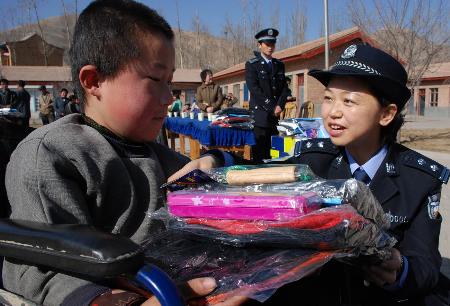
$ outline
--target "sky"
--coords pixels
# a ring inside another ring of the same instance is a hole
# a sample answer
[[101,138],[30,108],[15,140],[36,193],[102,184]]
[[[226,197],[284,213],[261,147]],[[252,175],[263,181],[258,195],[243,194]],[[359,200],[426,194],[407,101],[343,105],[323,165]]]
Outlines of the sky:
[[[191,30],[193,17],[198,15],[202,24],[206,25],[210,33],[218,36],[223,35],[223,27],[226,16],[230,17],[234,21],[244,18],[241,5],[244,0],[141,0],[139,1],[155,9],[168,20],[174,29],[177,25],[177,15],[176,4],[178,3],[180,15],[180,25],[183,30]],[[280,35],[283,35],[287,17],[295,8],[299,3],[301,7],[306,7],[308,19],[308,23],[306,35],[306,40],[318,38],[321,32],[324,13],[322,0],[253,0],[260,5],[260,10],[263,17],[263,28],[272,26],[271,21],[270,14],[275,7],[274,3],[278,2],[280,10]],[[42,19],[49,17],[63,15],[62,0],[37,0],[39,4],[38,9],[39,17]],[[346,0],[329,0],[329,13],[334,15],[339,14],[344,20],[349,18],[346,13]],[[67,6],[73,9],[78,2],[78,13],[90,3],[90,0],[64,0]],[[0,0],[3,7],[15,7],[19,1],[16,0]]]

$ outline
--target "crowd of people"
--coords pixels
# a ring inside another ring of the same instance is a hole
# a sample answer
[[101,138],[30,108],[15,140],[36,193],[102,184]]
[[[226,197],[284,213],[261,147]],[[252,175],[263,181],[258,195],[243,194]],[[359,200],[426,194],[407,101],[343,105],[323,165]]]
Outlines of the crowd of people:
[[[75,93],[68,96],[69,91],[65,88],[61,89],[58,97],[54,98],[52,94],[47,89],[45,85],[42,85],[38,88],[41,94],[38,98],[39,116],[43,125],[48,124],[69,114],[81,112],[79,101]],[[17,124],[24,126],[29,126],[31,115],[31,109],[30,105],[31,101],[31,97],[29,93],[26,89],[26,82],[22,80],[17,81],[17,91],[12,91],[9,87],[9,81],[6,79],[0,79],[0,108],[9,108],[16,112],[13,121]]]
[[[175,67],[174,34],[169,24],[157,12],[142,4],[131,0],[98,0],[90,3],[80,15],[76,23],[70,53],[73,80],[82,111],[35,130],[14,150],[7,168],[5,182],[11,209],[10,218],[53,224],[89,224],[102,231],[123,235],[141,245],[154,231],[155,221],[145,216],[164,206],[165,191],[159,186],[196,168],[202,169],[249,162],[225,152],[214,150],[194,161],[154,141],[160,131],[168,106],[173,111],[183,109],[179,96],[173,95],[170,85]],[[355,267],[335,263],[303,280],[281,288],[265,305],[394,305],[446,305],[436,293],[440,278],[439,232],[442,219],[437,210],[429,211],[439,203],[442,180],[437,172],[423,165],[442,166],[396,143],[396,136],[403,120],[401,112],[410,95],[405,70],[397,60],[381,50],[365,45],[350,46],[330,71],[313,69],[309,74],[326,86],[322,114],[330,139],[303,143],[299,154],[286,162],[307,164],[324,179],[353,177],[365,181],[388,213],[404,217],[393,223],[390,233],[399,240],[388,260]],[[154,305],[155,300],[112,281],[85,279],[78,276],[5,258],[3,266],[3,284],[6,289],[36,303],[46,305]],[[255,118],[256,152],[253,163],[259,163],[265,158],[277,118],[282,111],[289,95],[283,62],[272,57],[278,33],[274,28],[259,31],[255,36],[260,51],[246,63],[246,81],[251,93],[250,108]],[[196,106],[202,111],[210,113],[235,102],[232,95],[225,99],[210,70],[202,70],[202,85],[197,89]],[[62,90],[55,101],[45,87],[41,87],[40,115],[44,124],[67,115],[67,90]],[[187,283],[190,291],[202,296],[212,292],[217,285],[213,278],[196,278]],[[217,306],[253,305],[257,303],[236,295]],[[7,87],[2,94],[11,106],[14,94]],[[114,48],[105,48],[105,41]]]

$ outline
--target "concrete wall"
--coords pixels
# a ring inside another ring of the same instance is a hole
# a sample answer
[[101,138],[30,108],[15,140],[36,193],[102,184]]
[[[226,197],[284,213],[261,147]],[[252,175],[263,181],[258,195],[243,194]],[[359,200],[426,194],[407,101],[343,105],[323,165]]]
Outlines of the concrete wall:
[[[418,86],[414,87],[413,92],[413,99],[410,100],[410,104],[413,100],[414,106],[407,106],[407,113],[411,115],[416,115],[428,117],[443,118],[450,118],[450,84],[446,83],[449,82],[440,80],[438,81],[424,81]],[[431,106],[431,88],[438,88],[438,106]],[[420,100],[421,102],[420,95],[421,90],[425,90],[425,105],[421,107]]]

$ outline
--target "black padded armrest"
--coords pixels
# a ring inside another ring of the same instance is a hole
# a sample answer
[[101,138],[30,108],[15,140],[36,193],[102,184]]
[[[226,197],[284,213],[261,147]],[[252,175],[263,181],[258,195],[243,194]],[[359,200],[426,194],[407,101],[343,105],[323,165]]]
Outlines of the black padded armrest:
[[99,231],[89,225],[58,225],[16,220],[0,219],[0,256],[17,259],[31,265],[40,265],[49,267],[53,269],[97,278],[112,277],[126,273],[135,273],[144,263],[144,255],[142,249],[128,238]]

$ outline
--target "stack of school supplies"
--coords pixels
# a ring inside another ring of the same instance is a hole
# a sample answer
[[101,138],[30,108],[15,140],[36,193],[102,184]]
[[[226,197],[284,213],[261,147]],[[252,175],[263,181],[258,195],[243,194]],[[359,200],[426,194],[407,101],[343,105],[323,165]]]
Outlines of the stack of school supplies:
[[251,117],[251,115],[249,111],[245,109],[237,108],[226,108],[228,109],[221,110],[215,113],[217,117],[212,121],[211,126],[217,126],[229,128],[248,129],[253,129],[253,125],[254,121]]
[[[347,180],[324,180],[316,177],[306,165],[288,165],[256,166],[243,165],[213,169],[205,173],[195,171],[195,175],[189,174],[178,181],[188,180],[191,184],[187,188],[169,193],[167,207],[159,210],[152,215],[153,219],[161,221],[165,224],[165,230],[158,236],[153,237],[147,244],[147,257],[165,268],[174,279],[181,281],[194,277],[213,276],[221,286],[206,299],[210,302],[217,302],[234,295],[243,295],[263,302],[283,285],[300,279],[316,270],[333,258],[366,258],[372,260],[381,260],[389,257],[396,240],[385,232],[391,223],[366,185],[353,179]],[[170,188],[184,186],[173,183],[165,185]],[[251,177],[249,184],[246,177]]]

